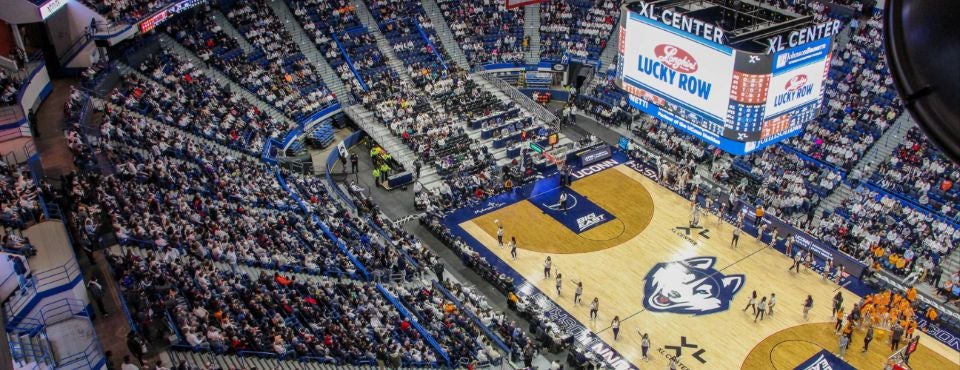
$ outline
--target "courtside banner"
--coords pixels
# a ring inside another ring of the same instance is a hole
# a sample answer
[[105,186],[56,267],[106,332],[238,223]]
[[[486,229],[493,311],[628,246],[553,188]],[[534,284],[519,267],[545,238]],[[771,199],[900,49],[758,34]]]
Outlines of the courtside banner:
[[728,109],[735,59],[734,50],[730,47],[700,38],[634,12],[630,12],[626,18],[623,63],[623,74],[624,84],[631,84],[667,99],[674,103],[683,103],[690,112],[716,122],[724,122]]
[[793,369],[795,370],[856,370],[856,368],[848,364],[827,350],[822,350],[798,366]]
[[507,9],[511,9],[528,5],[542,2],[545,0],[506,0],[506,7]]
[[[784,239],[789,235],[794,236],[794,250],[802,249],[804,250],[813,251],[819,264],[822,264],[824,260],[832,260],[834,265],[840,264],[844,266],[844,271],[850,278],[859,280],[863,272],[867,267],[865,264],[846,254],[838,250],[832,246],[789,224],[775,217],[766,214],[763,218],[763,223],[767,225],[768,234],[774,229],[778,230],[778,239]],[[755,222],[755,207],[747,203],[739,199],[737,209],[744,213],[747,219]],[[786,247],[781,242],[777,244],[777,249],[784,253]]]

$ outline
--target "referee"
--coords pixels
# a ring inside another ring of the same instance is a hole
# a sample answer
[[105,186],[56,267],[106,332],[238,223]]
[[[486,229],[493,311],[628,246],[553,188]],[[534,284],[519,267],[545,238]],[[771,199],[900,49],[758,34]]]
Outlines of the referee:
[[567,204],[567,195],[565,192],[561,192],[559,200],[560,206],[560,207],[563,211],[564,214],[567,214],[567,209],[568,211]]

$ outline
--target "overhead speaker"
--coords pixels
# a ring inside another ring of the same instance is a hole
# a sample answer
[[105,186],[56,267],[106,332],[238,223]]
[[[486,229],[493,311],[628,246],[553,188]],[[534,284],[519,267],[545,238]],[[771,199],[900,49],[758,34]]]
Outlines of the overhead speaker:
[[896,87],[910,114],[931,140],[945,152],[955,162],[960,163],[960,65],[960,3],[956,0],[886,0],[883,17],[884,41],[887,61]]

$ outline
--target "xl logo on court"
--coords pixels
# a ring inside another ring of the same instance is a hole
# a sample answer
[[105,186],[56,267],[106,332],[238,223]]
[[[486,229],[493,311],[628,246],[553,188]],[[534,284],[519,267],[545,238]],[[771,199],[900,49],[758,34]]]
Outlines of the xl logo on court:
[[654,312],[668,312],[681,314],[704,315],[727,310],[733,297],[743,286],[745,279],[744,275],[724,275],[713,267],[716,261],[715,257],[696,257],[678,261],[657,263],[645,277],[644,293],[645,297],[643,303],[645,308]]

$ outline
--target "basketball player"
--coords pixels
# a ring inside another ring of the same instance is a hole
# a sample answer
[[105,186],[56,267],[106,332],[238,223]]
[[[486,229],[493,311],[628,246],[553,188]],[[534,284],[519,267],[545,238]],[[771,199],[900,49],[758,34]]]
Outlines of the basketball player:
[[805,263],[804,267],[805,267],[804,271],[806,271],[810,270],[813,263],[813,252],[814,251],[810,250],[804,255],[806,256]]
[[578,282],[577,283],[577,287],[575,291],[574,304],[575,306],[579,304],[581,300],[582,292],[583,288],[582,285],[582,281]]
[[620,321],[619,316],[615,316],[613,320],[612,321],[611,325],[614,336],[614,341],[617,341],[620,329]]
[[771,239],[768,245],[769,247],[774,248],[776,244],[777,239],[778,229],[774,228],[771,233]]
[[833,268],[833,263],[832,259],[826,259],[824,263],[824,267],[822,273],[821,280],[824,280],[828,278],[830,273]]
[[547,256],[545,261],[544,262],[544,277],[545,279],[550,277],[551,276],[550,271],[551,273],[552,262],[551,257]]
[[567,214],[567,195],[565,192],[561,192],[559,200],[560,206],[564,214]]
[[743,310],[745,312],[747,308],[752,308],[752,315],[756,315],[756,308],[757,297],[758,295],[756,291],[754,290],[747,304]]
[[511,237],[511,240],[509,244],[510,249],[510,253],[512,260],[517,260],[517,246],[516,242],[515,237]]
[[737,224],[733,232],[733,235],[731,243],[731,247],[732,247],[736,248],[738,245],[739,239],[742,232],[741,228],[742,226],[742,222],[741,224]]
[[835,329],[835,334],[839,335],[840,332],[843,327],[843,323],[845,319],[845,316],[843,307],[840,307],[840,309],[835,311],[836,320]]
[[589,315],[591,320],[596,320],[598,315],[599,301],[597,297],[596,296],[592,302],[591,301],[590,307],[590,311]]
[[562,275],[558,270],[558,272],[555,278],[556,284],[557,295],[560,296],[561,294],[562,279]]
[[766,312],[767,304],[767,298],[763,296],[757,305],[756,311],[754,315],[755,317],[754,322],[758,322],[757,321],[758,316],[761,321],[762,321],[764,317],[764,313]]
[[844,267],[842,264],[837,264],[834,278],[837,285],[840,285],[842,277],[843,277]]
[[645,361],[649,361],[649,359],[647,354],[650,347],[650,341],[647,333],[643,333],[642,336],[641,343],[642,359]]
[[504,233],[502,225],[498,223],[497,226],[498,226],[497,233],[498,244],[501,249],[504,247],[503,240],[503,233]]

